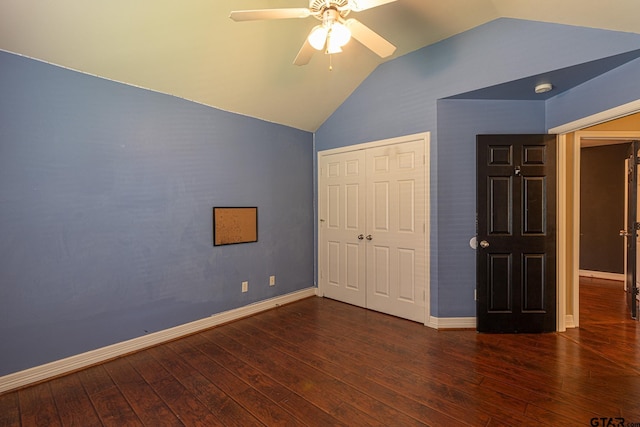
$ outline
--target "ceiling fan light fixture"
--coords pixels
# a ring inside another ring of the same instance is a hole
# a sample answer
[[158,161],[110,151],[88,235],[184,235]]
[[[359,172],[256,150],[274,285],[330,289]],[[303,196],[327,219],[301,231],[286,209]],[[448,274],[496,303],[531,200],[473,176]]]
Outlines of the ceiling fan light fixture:
[[308,40],[312,47],[317,50],[322,50],[326,44],[327,49],[326,51],[330,54],[342,52],[342,48],[351,38],[351,32],[346,26],[339,22],[335,22],[328,26],[319,25],[314,28],[309,35]]
[[299,66],[308,64],[315,50],[324,51],[329,54],[341,52],[343,46],[347,44],[352,37],[381,58],[389,57],[396,50],[395,46],[356,19],[346,19],[351,12],[360,12],[397,1],[399,0],[309,0],[309,8],[279,8],[231,11],[230,18],[235,21],[272,20],[313,17],[322,23],[312,29],[299,51],[293,63]]
[[325,53],[328,54],[333,54],[342,52],[342,46],[336,41],[334,39],[331,35],[331,33],[329,33],[327,40],[327,48]]
[[351,32],[346,26],[339,22],[335,22],[331,27],[330,34],[331,43],[341,47],[347,44],[351,38]]
[[321,50],[324,48],[328,33],[328,29],[321,25],[318,25],[312,30],[308,37],[308,40],[312,47],[317,50]]

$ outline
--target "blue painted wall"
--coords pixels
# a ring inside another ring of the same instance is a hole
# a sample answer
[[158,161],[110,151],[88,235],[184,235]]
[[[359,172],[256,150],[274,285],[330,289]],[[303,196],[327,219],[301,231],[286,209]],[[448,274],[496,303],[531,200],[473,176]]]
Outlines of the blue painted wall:
[[552,98],[547,101],[546,119],[548,128],[553,128],[573,121],[588,116],[640,99],[640,59],[637,59],[593,79],[564,93]]
[[[152,332],[313,285],[313,134],[222,111],[172,97],[73,72],[0,51],[0,315],[0,376]],[[259,242],[220,247],[212,245],[212,206],[259,206]],[[249,280],[249,293],[240,293],[242,280]],[[277,275],[277,287],[268,287],[268,276]]]
[[[575,88],[562,96],[583,102],[595,101],[592,107],[579,107],[553,99],[538,102],[438,101],[451,96],[569,67],[630,51],[640,48],[640,35],[504,18],[497,20],[380,65],[316,132],[316,150],[322,150],[426,131],[431,133],[431,315],[439,317],[475,317],[473,291],[475,284],[475,256],[468,246],[469,238],[475,234],[475,133],[540,133],[575,116],[580,118],[587,110],[600,111],[608,105],[614,106],[640,97],[637,77],[639,69],[635,61]],[[606,90],[609,85],[614,85],[615,91]]]
[[437,121],[439,149],[437,159],[439,165],[437,210],[439,230],[437,267],[439,288],[437,297],[431,301],[438,309],[438,317],[460,317],[475,316],[475,299],[474,301],[476,253],[469,245],[469,241],[476,233],[475,225],[476,215],[476,134],[511,133],[545,133],[545,103],[541,101],[452,100],[440,100],[437,104],[438,117]]

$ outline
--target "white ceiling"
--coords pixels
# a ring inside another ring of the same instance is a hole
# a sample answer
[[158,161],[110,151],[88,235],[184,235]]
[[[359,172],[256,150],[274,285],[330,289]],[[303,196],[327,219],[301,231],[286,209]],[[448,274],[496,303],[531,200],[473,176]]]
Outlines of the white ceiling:
[[[268,21],[235,22],[228,18],[230,10],[309,6],[306,0],[1,0],[0,5],[0,49],[109,79],[177,96],[210,106],[314,132],[383,60],[355,41],[351,41],[341,54],[332,55],[333,71],[329,70],[329,57],[317,52],[307,66],[298,67],[292,63],[307,34],[317,22],[314,18]],[[398,47],[395,53],[389,60],[500,17],[508,17],[640,33],[640,0],[399,0],[392,3],[352,15]]]

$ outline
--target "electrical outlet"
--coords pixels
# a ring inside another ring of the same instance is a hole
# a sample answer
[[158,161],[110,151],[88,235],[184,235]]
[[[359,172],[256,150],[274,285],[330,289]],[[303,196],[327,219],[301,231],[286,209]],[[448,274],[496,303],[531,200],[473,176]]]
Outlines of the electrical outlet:
[[275,286],[275,277],[273,274],[271,277],[270,275],[269,282],[269,286]]
[[248,281],[243,281],[242,284],[242,292],[245,293],[243,292],[248,292]]

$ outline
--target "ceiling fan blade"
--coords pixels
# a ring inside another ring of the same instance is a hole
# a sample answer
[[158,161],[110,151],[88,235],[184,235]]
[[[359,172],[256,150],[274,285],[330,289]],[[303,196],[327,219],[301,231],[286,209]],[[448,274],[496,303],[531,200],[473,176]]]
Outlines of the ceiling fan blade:
[[308,64],[315,51],[315,50],[308,40],[307,36],[303,45],[297,55],[294,61],[294,64],[300,66]]
[[353,18],[346,20],[345,24],[351,32],[353,38],[354,38],[379,56],[383,58],[387,57],[393,54],[396,49],[396,47],[385,39],[359,21]]
[[380,6],[389,3],[397,1],[398,0],[351,0],[350,5],[351,3],[351,10],[357,12],[363,11],[372,8]]
[[305,18],[311,15],[312,13],[308,8],[283,8],[281,9],[268,9],[252,10],[232,11],[230,14],[230,18],[235,21],[266,20],[280,19],[297,18]]

